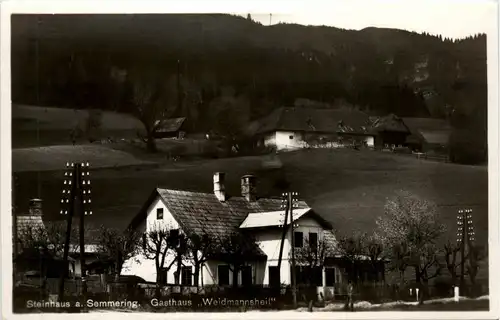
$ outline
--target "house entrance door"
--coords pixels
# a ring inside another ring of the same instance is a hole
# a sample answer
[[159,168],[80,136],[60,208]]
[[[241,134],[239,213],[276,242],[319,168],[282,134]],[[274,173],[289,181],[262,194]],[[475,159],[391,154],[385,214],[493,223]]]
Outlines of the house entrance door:
[[277,266],[270,266],[269,269],[269,285],[273,287],[279,287],[281,283],[280,278],[280,271]]

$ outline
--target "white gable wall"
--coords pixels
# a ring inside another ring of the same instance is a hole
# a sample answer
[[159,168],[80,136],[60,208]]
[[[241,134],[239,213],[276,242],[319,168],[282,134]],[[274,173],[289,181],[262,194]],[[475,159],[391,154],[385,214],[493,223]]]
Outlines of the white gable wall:
[[[282,236],[282,230],[275,228],[271,229],[262,229],[259,231],[255,231],[256,242],[262,250],[267,256],[267,263],[260,269],[256,272],[263,274],[263,284],[269,284],[269,267],[274,266],[278,266],[280,249]],[[303,217],[294,222],[298,225],[293,231],[303,232],[304,244],[308,240],[309,232],[314,232],[318,234],[318,241],[322,241],[323,237],[323,228],[315,219],[308,217]],[[283,248],[282,261],[280,269],[281,283],[291,284],[290,268],[291,246],[291,230],[287,232]]]
[[287,131],[276,131],[276,138],[275,143],[278,150],[282,150],[297,149],[306,147],[307,143],[303,139],[303,134],[299,132]]
[[[141,224],[137,229],[140,232],[149,232],[156,229],[179,229],[180,227],[178,223],[174,218],[162,200],[158,195],[149,207],[147,211],[145,223]],[[147,259],[142,253],[125,262],[123,266],[122,275],[136,275],[146,280],[147,281],[156,282],[156,272],[155,260]],[[178,269],[175,262],[167,273],[167,283],[174,283],[174,272]],[[172,262],[175,256],[173,252],[169,251],[165,260],[164,267],[167,268]],[[163,219],[157,219],[157,208],[163,208]],[[183,264],[187,266],[191,265],[190,261],[183,261]],[[194,265],[192,270],[194,274]]]
[[[161,197],[157,197],[150,206],[147,211],[147,216],[146,221],[147,231],[153,230],[157,228],[175,229],[179,229],[180,227],[178,223],[174,218],[166,206]],[[157,209],[163,209],[163,219],[159,220],[157,218]]]

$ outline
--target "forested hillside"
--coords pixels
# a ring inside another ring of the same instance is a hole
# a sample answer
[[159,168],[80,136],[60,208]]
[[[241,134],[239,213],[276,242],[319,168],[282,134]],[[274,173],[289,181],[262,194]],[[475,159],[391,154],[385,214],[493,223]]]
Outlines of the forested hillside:
[[83,16],[74,15],[12,16],[12,69],[13,101],[17,103],[85,108],[90,107],[127,112],[125,83],[129,74],[154,74],[163,87],[161,101],[167,115],[188,116],[193,131],[207,130],[223,111],[237,124],[268,113],[274,108],[293,104],[298,97],[330,104],[350,104],[375,115],[394,113],[401,116],[436,117],[450,119],[458,131],[454,138],[460,140],[470,132],[475,132],[473,145],[481,144],[484,150],[486,142],[487,81],[486,70],[486,35],[472,35],[468,38],[454,41],[436,36],[391,29],[369,28],[358,31],[288,24],[265,26],[243,17],[218,14],[201,15],[105,15]]

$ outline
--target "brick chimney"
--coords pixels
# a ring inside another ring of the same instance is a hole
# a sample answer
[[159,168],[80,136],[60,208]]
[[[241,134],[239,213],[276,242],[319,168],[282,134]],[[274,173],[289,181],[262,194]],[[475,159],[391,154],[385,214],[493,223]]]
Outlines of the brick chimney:
[[214,193],[218,200],[222,202],[226,201],[225,182],[225,173],[221,172],[217,172],[213,174],[213,179]]
[[246,175],[241,178],[241,192],[242,196],[246,198],[247,201],[255,201],[257,197],[256,196],[256,177],[252,175]]

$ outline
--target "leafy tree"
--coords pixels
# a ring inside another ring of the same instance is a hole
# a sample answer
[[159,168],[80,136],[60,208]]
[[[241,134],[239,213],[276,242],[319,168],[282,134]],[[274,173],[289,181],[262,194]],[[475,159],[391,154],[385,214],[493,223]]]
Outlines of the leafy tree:
[[445,230],[445,226],[437,221],[437,210],[435,204],[427,200],[421,198],[407,191],[401,190],[397,192],[395,197],[387,200],[384,214],[377,219],[377,236],[384,245],[391,260],[393,260],[401,266],[409,266],[413,268],[415,273],[415,282],[421,285],[427,284],[428,280],[439,275],[441,270],[441,266],[438,259],[440,252],[436,244],[439,239]]
[[121,273],[123,264],[123,263],[128,260],[136,256],[140,251],[140,246],[141,234],[132,229],[126,229],[125,231],[121,231],[114,228],[109,228],[101,225],[97,241],[98,253],[100,260],[113,262],[114,268],[114,273],[117,281]]

